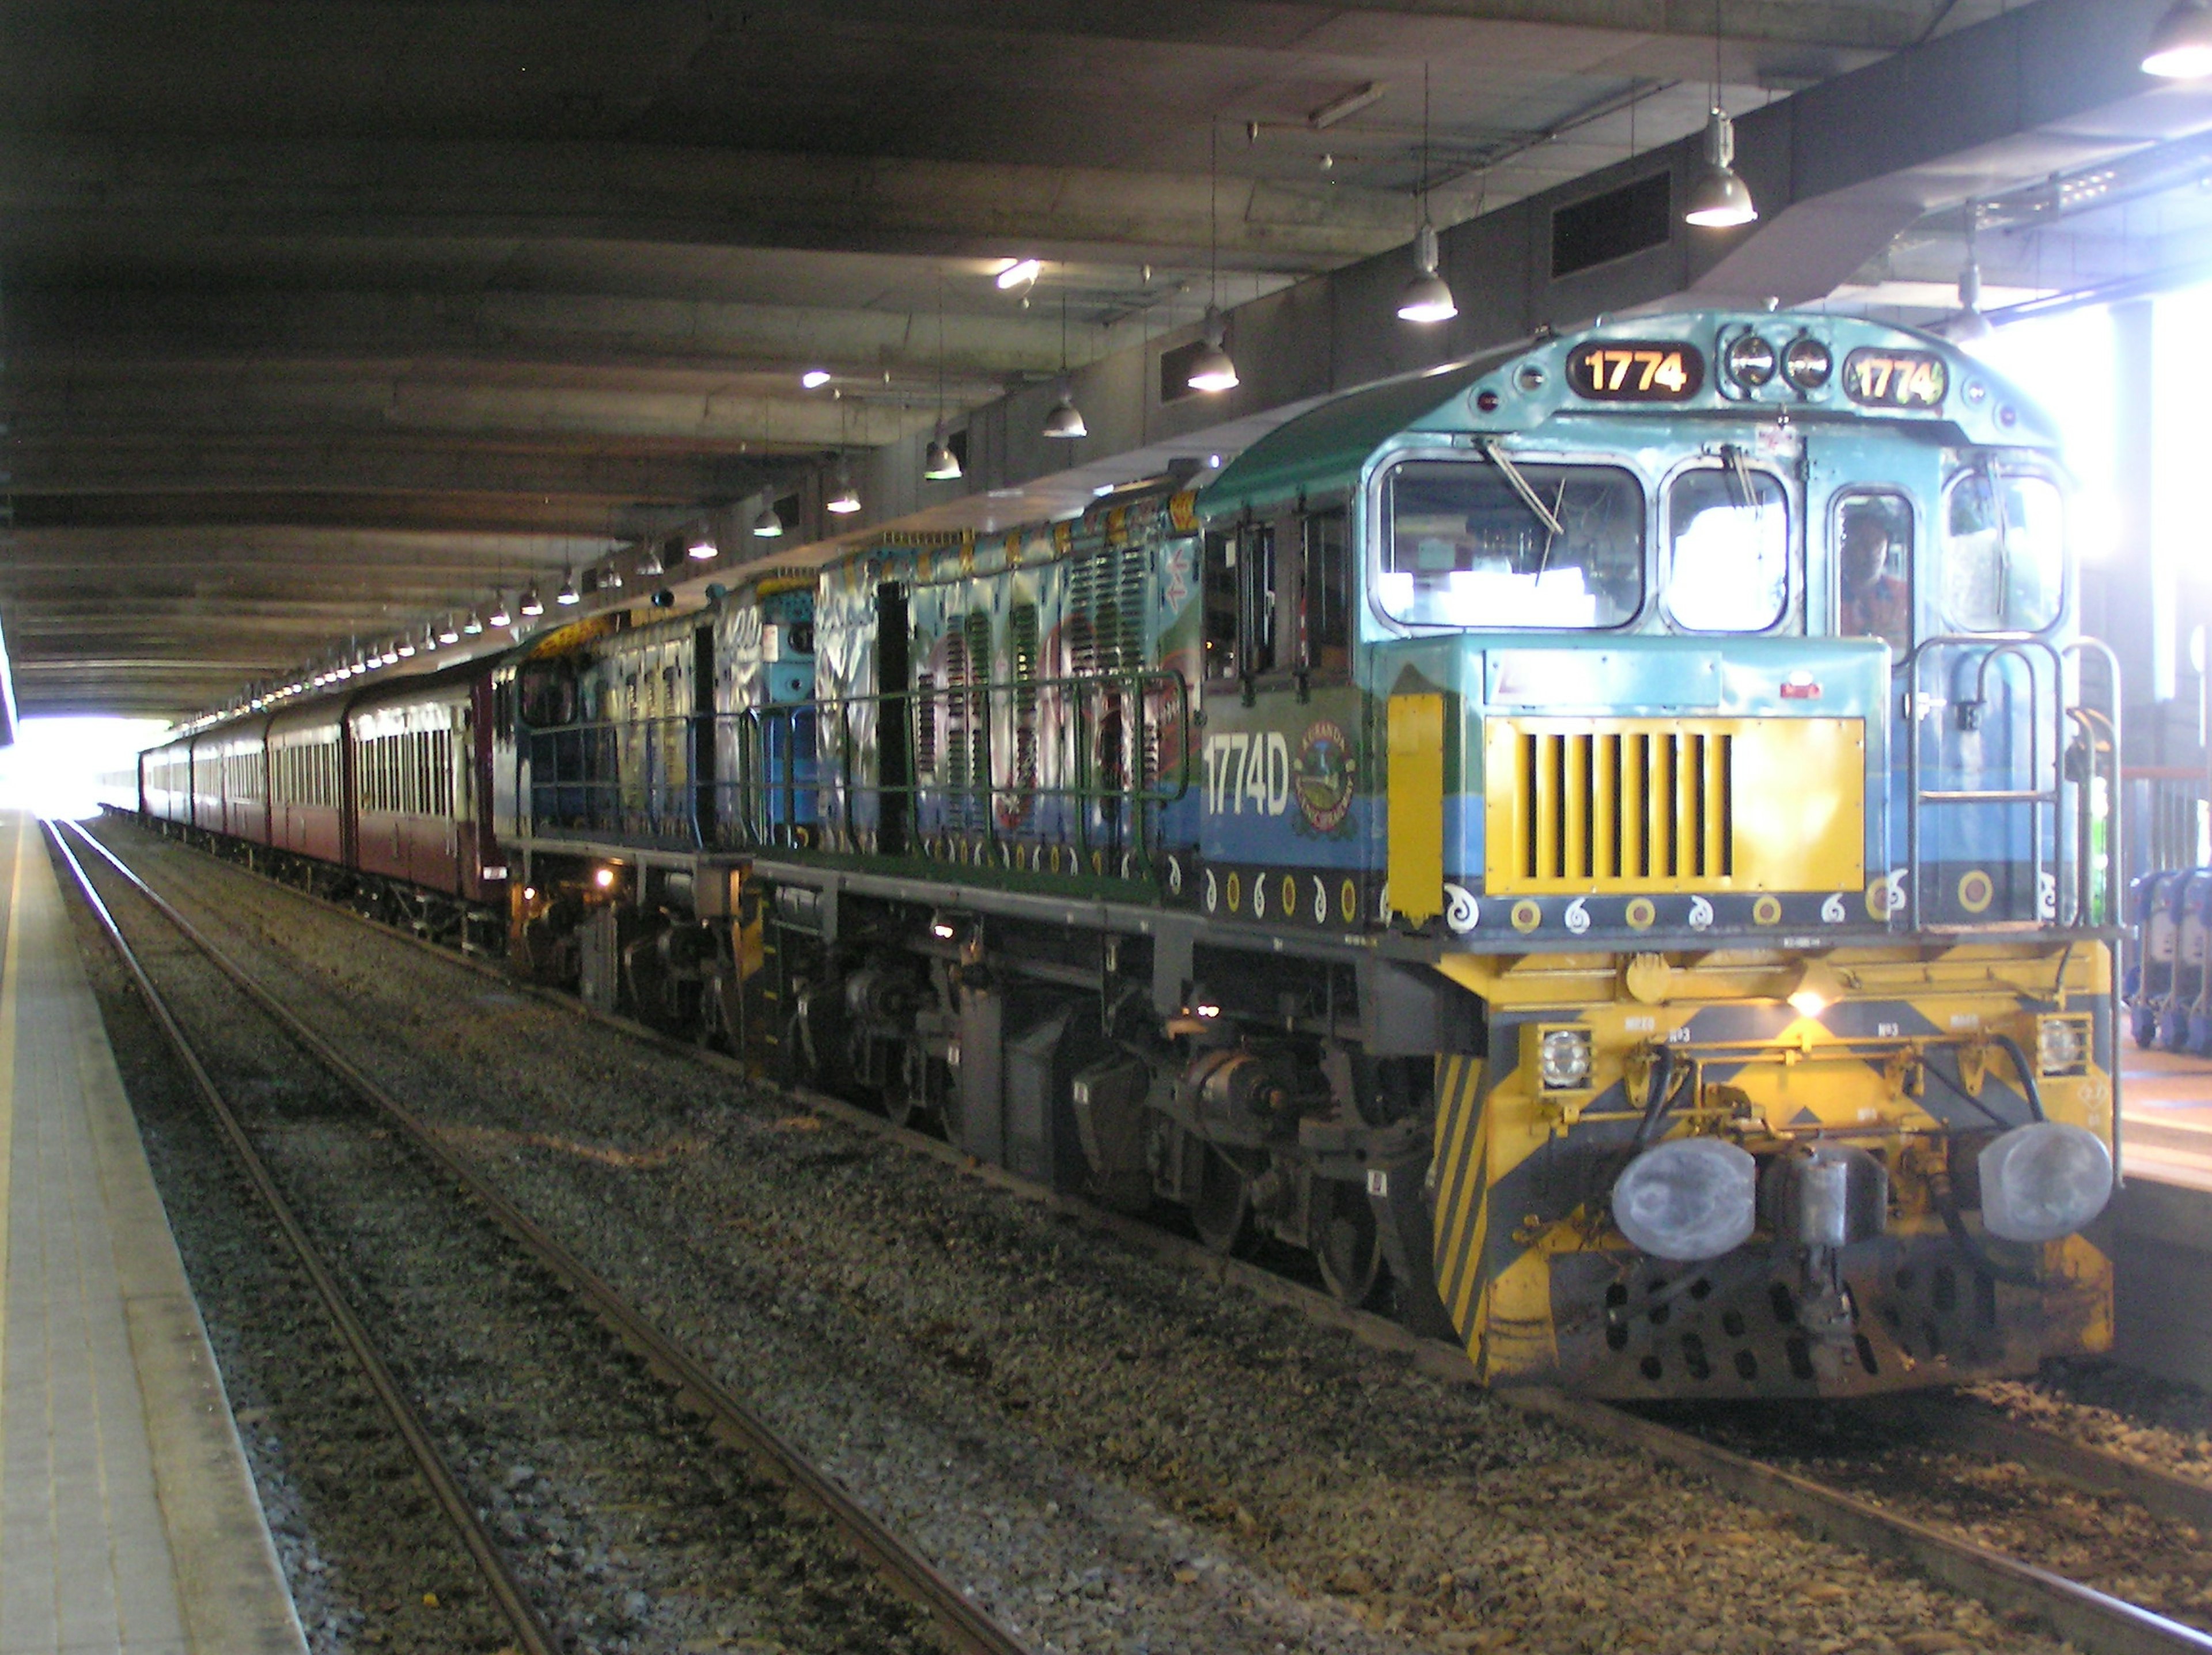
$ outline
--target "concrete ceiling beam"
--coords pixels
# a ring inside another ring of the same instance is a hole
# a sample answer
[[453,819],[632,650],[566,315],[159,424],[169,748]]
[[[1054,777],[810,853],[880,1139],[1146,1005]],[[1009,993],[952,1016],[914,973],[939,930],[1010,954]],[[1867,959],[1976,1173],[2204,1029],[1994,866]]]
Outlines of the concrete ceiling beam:
[[615,240],[642,246],[817,249],[969,257],[1176,260],[1207,246],[1217,225],[1221,257],[1231,265],[1290,271],[1324,269],[1406,239],[1409,205],[1400,192],[1222,175],[1218,196],[1206,174],[813,154],[750,153],[602,143],[385,140],[136,142],[75,133],[0,137],[0,245],[95,223],[108,234],[314,238],[336,242],[372,237]]

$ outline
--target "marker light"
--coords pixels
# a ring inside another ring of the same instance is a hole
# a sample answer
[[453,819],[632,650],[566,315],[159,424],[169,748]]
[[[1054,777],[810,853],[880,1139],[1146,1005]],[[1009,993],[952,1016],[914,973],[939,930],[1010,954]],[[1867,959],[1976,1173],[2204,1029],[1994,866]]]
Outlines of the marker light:
[[1801,1017],[1815,1018],[1842,997],[1844,987],[1834,970],[1820,959],[1808,960],[1801,971],[1796,985],[1787,996],[1788,1002]]
[[1729,343],[1725,354],[1725,365],[1730,378],[1745,386],[1754,387],[1765,385],[1772,378],[1777,368],[1777,355],[1771,343],[1755,333],[1744,333]]
[[1539,1042],[1539,1070],[1543,1086],[1549,1089],[1569,1090],[1581,1087],[1589,1081],[1592,1066],[1592,1045],[1590,1031],[1584,1028],[1559,1028],[1544,1031]]

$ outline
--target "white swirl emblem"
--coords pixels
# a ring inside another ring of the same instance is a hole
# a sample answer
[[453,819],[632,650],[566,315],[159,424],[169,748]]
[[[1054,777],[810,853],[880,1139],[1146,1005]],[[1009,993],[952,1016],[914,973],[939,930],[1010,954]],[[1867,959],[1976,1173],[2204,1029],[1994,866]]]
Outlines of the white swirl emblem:
[[1253,905],[1253,915],[1255,918],[1264,918],[1267,911],[1267,879],[1263,874],[1254,879]]
[[1168,860],[1168,886],[1171,895],[1180,897],[1183,883],[1182,871],[1179,857],[1170,856]]
[[[1587,932],[1591,923],[1591,918],[1584,899],[1578,897],[1570,904],[1564,916],[1564,922],[1569,930],[1577,935]],[[1698,924],[1693,910],[1692,924]]]
[[1693,898],[1688,911],[1687,922],[1692,928],[1701,931],[1711,928],[1715,920],[1715,911],[1709,900],[1701,896]]
[[1317,875],[1315,879],[1312,909],[1314,920],[1316,924],[1326,924],[1328,916],[1328,897],[1325,881]]
[[1455,883],[1447,883],[1444,888],[1448,901],[1445,918],[1449,928],[1454,934],[1464,934],[1476,928],[1480,916],[1479,904],[1473,894],[1462,885]]
[[1824,922],[1831,924],[1839,924],[1844,922],[1847,911],[1842,896],[1837,892],[1827,897],[1820,908],[1820,916]]
[[1210,867],[1206,870],[1204,889],[1204,907],[1209,914],[1216,910],[1218,902],[1217,881],[1214,871]]

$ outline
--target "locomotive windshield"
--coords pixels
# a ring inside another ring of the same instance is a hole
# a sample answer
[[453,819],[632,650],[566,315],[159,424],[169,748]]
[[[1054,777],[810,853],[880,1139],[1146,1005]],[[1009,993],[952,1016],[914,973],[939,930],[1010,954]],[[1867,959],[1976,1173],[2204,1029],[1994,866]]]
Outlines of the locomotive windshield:
[[1385,531],[1378,599],[1386,614],[1403,623],[1471,628],[1605,629],[1625,624],[1642,606],[1644,576],[1644,502],[1638,480],[1623,469],[1522,463],[1512,467],[1469,461],[1416,461],[1393,469],[1384,491]]
[[1721,467],[1689,470],[1675,478],[1668,496],[1670,570],[1665,595],[1668,614],[1678,625],[1694,631],[1762,632],[1782,619],[1789,598],[1789,522],[1786,496],[1778,478],[1744,465],[1740,451],[1730,449]]
[[1944,588],[1949,621],[1963,630],[1973,631],[2039,631],[2057,619],[2062,596],[2063,543],[2063,502],[2059,490],[2048,478],[2031,473],[2005,472],[1992,461],[1959,475],[1950,488],[1944,520]]

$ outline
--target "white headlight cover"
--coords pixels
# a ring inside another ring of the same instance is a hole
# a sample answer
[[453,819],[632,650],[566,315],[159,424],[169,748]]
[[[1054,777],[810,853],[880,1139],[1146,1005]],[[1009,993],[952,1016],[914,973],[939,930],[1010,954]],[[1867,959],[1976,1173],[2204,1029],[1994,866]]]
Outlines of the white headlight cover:
[[1630,1242],[1643,1251],[1669,1262],[1689,1263],[1716,1258],[1742,1244],[1753,1232],[1756,1213],[1756,1165],[1751,1154],[1735,1144],[1708,1137],[1690,1137],[1665,1141],[1643,1152],[1621,1172],[1613,1187],[1612,1202],[1614,1222]]
[[2040,1120],[2007,1131],[1982,1149],[1978,1160],[1984,1227],[1992,1234],[2011,1242],[2039,1243],[2057,1239],[2080,1230],[2101,1212],[2112,1192],[2112,1162],[2104,1141],[2081,1126]]

